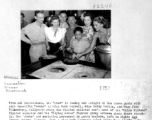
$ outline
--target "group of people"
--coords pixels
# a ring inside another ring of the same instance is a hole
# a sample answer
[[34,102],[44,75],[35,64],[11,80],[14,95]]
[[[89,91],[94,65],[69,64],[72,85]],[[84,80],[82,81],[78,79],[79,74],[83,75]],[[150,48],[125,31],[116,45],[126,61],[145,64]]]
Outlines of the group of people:
[[93,19],[91,14],[89,13],[84,13],[82,17],[82,18],[84,22],[84,26],[81,26],[75,23],[77,22],[75,16],[71,14],[67,16],[66,11],[62,11],[58,14],[60,15],[55,15],[51,16],[50,21],[50,25],[49,27],[43,23],[44,19],[44,15],[43,11],[35,11],[35,19],[36,21],[22,28],[21,33],[21,40],[31,45],[29,52],[31,63],[38,61],[40,57],[45,55],[48,54],[52,55],[57,52],[60,48],[60,51],[56,54],[58,58],[62,60],[66,57],[70,59],[77,59],[90,62],[95,62],[95,55],[94,50],[96,46],[102,44],[106,44],[111,45],[111,31],[109,27],[108,21],[103,17],[102,16],[98,16]]

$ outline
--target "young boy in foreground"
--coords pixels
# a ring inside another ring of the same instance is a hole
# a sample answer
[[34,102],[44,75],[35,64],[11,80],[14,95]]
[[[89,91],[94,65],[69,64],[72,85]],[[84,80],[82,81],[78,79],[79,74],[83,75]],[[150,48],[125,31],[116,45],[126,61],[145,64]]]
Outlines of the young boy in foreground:
[[[74,37],[72,39],[70,43],[70,47],[66,49],[71,53],[72,53],[72,59],[75,59],[77,54],[79,54],[85,51],[90,45],[89,41],[87,39],[83,37],[83,29],[80,27],[76,27],[74,31]],[[85,56],[83,56],[78,59],[81,60],[86,61],[86,60]]]

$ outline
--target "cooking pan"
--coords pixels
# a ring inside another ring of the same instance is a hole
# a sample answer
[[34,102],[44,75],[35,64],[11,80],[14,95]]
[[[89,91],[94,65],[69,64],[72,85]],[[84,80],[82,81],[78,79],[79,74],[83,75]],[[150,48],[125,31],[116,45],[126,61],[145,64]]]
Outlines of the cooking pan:
[[40,58],[40,59],[43,65],[45,65],[49,64],[53,62],[57,59],[57,56],[53,55],[45,55],[41,57]]
[[75,59],[71,59],[65,58],[63,61],[64,64],[70,65],[74,65],[79,63],[79,60]]

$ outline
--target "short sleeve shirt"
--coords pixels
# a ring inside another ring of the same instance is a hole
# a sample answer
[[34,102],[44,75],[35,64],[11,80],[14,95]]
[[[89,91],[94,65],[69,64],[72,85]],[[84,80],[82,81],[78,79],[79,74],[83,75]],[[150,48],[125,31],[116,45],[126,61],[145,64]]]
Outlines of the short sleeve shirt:
[[84,52],[90,45],[89,41],[87,39],[83,38],[79,41],[76,39],[73,40],[72,43],[71,47],[74,49],[74,52],[79,54],[80,53]]
[[35,22],[30,24],[29,24],[25,27],[23,29],[28,37],[29,37],[30,40],[34,42],[44,42],[46,38],[44,28],[46,27],[45,24],[39,25],[37,25],[39,24]]

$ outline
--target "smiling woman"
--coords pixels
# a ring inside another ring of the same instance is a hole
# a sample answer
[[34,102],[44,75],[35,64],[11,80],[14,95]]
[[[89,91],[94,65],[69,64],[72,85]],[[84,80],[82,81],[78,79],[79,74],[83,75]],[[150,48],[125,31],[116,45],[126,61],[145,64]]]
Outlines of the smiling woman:
[[[66,29],[64,28],[60,28],[59,25],[59,17],[55,15],[53,17],[52,15],[51,22],[52,26],[50,27],[46,27],[45,30],[46,35],[48,42],[49,43],[47,47],[48,53],[49,54],[55,54],[57,50],[59,50],[62,45],[63,47],[64,42],[62,41],[64,41],[64,37],[66,32]],[[55,55],[59,58],[57,59],[63,59],[63,55],[61,51],[60,51]]]

